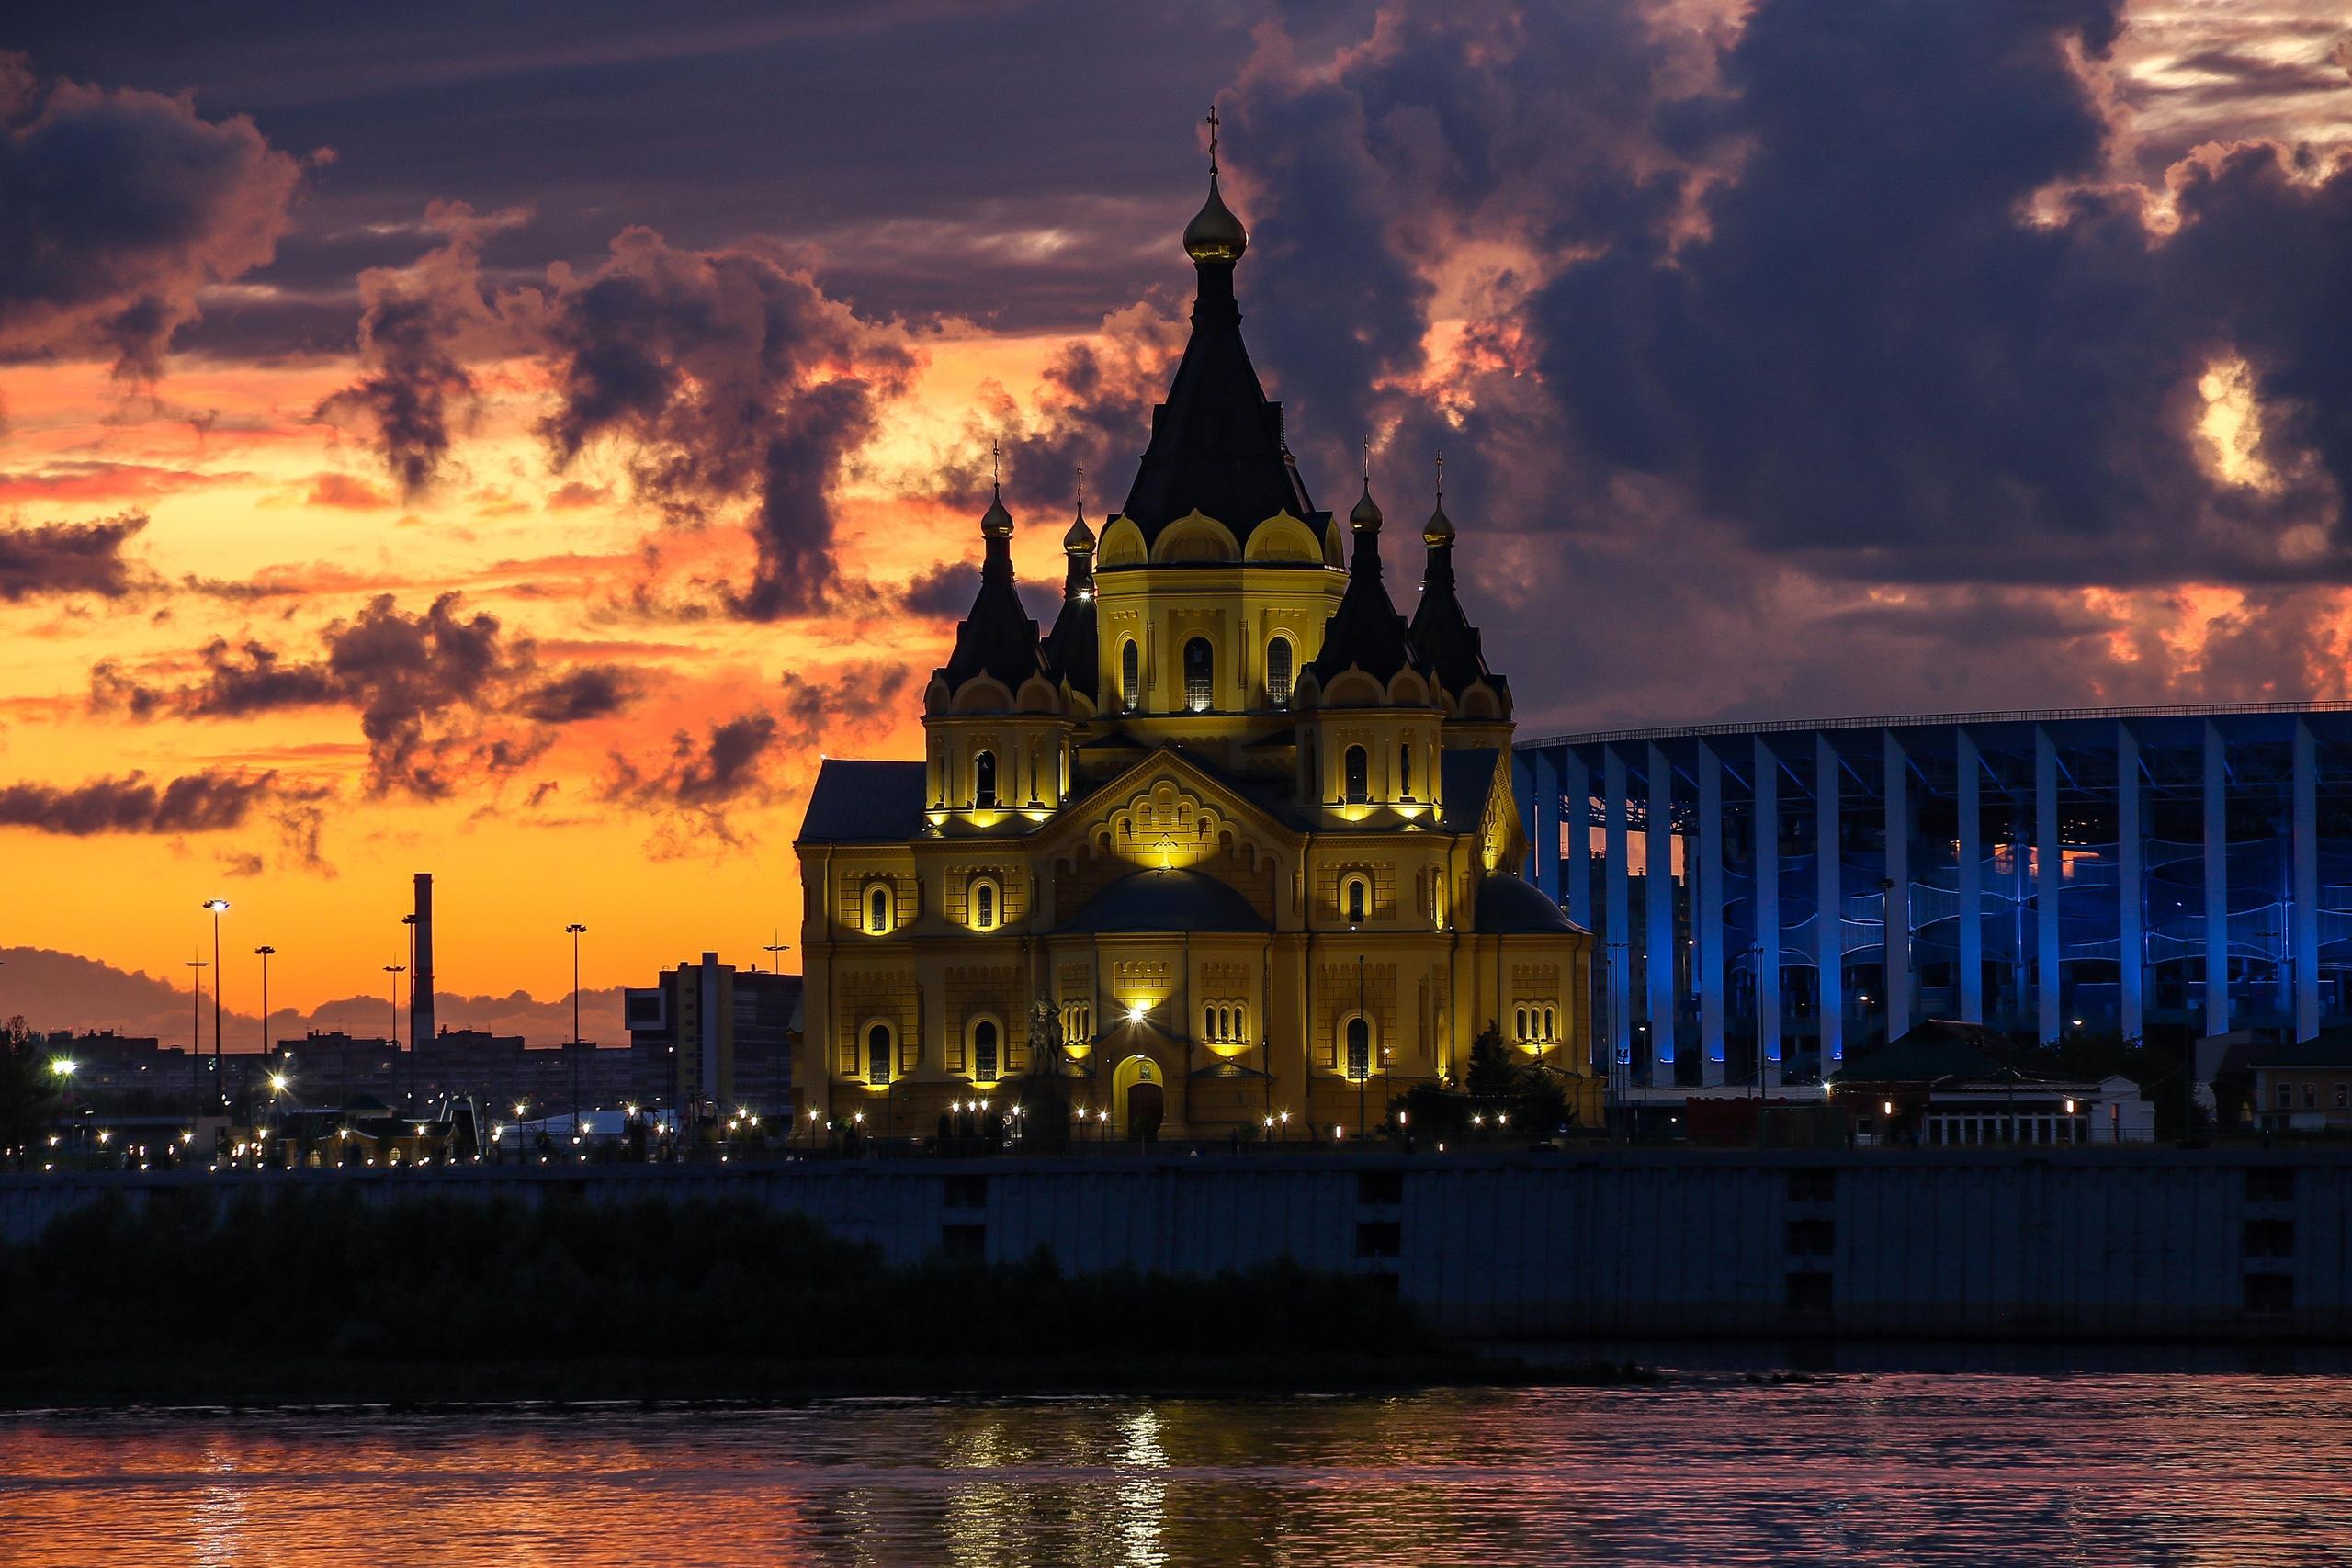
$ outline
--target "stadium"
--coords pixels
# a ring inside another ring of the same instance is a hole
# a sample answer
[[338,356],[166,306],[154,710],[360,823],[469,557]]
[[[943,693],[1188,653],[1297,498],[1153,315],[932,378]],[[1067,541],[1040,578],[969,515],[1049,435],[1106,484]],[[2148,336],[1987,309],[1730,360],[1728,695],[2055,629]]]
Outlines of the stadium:
[[2252,1038],[2304,1041],[2345,1021],[2352,955],[2352,703],[2316,703],[1913,716],[1597,732],[1532,739],[1515,746],[1516,778],[1536,847],[1530,874],[1594,935],[1597,1037],[1618,1084],[1650,1088],[1809,1082],[1924,1019],[1962,1019],[2042,1044],[2102,1036],[2134,1043],[2248,1032]]

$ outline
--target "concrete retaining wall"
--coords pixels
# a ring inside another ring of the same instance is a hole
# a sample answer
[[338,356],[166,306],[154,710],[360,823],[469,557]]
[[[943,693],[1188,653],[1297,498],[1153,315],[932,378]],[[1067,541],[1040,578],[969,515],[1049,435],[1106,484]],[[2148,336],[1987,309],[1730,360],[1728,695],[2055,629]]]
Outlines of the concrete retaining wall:
[[353,1186],[379,1199],[427,1190],[607,1201],[637,1197],[742,1196],[796,1211],[906,1261],[947,1247],[1005,1261],[1049,1248],[1071,1272],[1113,1268],[1201,1274],[1288,1257],[1311,1267],[1385,1277],[1450,1331],[1487,1335],[1849,1337],[2352,1339],[2352,1153],[2082,1149],[2027,1159],[1994,1153],[1611,1153],[1600,1156],[1217,1156],[651,1167],[0,1178],[0,1237],[17,1241],[98,1194],[198,1186],[226,1193],[258,1185]]

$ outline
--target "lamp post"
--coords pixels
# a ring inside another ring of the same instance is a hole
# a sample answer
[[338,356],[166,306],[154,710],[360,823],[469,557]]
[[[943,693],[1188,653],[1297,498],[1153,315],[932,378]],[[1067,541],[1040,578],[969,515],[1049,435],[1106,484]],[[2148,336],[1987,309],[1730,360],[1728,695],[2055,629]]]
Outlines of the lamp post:
[[[399,1047],[399,976],[407,970],[405,964],[389,964],[381,967],[390,977],[390,1032],[391,1043],[397,1051]],[[414,1076],[412,1070],[409,1098],[412,1111],[414,1103]]]
[[782,952],[789,950],[791,945],[781,942],[780,932],[772,931],[772,941],[770,944],[765,944],[763,950],[771,955],[772,964],[772,974],[780,975],[780,955]]
[[216,897],[204,902],[201,908],[211,913],[213,954],[211,964],[214,973],[213,997],[214,1004],[214,1055],[215,1090],[218,1100],[225,1105],[227,1098],[221,1063],[222,1006],[220,987],[221,971],[220,965],[220,916],[231,908],[227,900]]
[[[415,1027],[413,987],[413,981],[410,987],[407,1052],[409,1059],[409,1099],[412,1109],[417,1101],[417,1043]],[[418,917],[413,911],[401,917],[401,922],[408,931],[408,960],[412,972],[415,972],[418,955],[417,940]]]
[[261,960],[261,1018],[263,1055],[266,1058],[271,1050],[268,996],[268,960],[276,952],[274,946],[266,944],[254,948],[254,953]]
[[581,1066],[581,1021],[580,939],[586,930],[584,923],[574,921],[564,928],[572,940],[572,1005],[574,1026],[572,1041],[572,1090],[571,1132],[576,1139],[580,1132]]
[[202,1114],[200,1027],[202,990],[202,970],[209,965],[201,958],[183,963],[192,970],[191,1015],[191,1126]]

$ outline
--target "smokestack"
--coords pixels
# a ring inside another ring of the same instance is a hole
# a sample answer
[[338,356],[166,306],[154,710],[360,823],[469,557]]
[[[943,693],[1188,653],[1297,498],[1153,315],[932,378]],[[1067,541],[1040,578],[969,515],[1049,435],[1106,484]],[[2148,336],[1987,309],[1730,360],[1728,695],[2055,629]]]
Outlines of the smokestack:
[[414,874],[414,954],[411,990],[412,1014],[412,1052],[421,1050],[435,1035],[433,934],[433,877],[428,872]]

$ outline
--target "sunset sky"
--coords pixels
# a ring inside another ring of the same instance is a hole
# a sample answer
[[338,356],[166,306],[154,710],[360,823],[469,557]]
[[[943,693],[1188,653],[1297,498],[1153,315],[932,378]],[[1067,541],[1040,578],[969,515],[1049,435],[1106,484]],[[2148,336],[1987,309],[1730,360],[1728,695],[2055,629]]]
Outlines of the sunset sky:
[[1822,0],[1137,6],[953,3],[116,6],[18,7],[0,34],[0,1010],[50,1027],[154,1022],[204,933],[201,899],[228,897],[226,1002],[255,1011],[254,944],[274,944],[273,1005],[373,1028],[413,871],[438,875],[442,1018],[568,1033],[569,920],[587,922],[585,983],[601,993],[709,948],[745,964],[800,914],[790,844],[819,753],[916,756],[918,694],[973,586],[991,440],[1001,441],[1023,579],[1052,595],[1081,461],[1091,516],[1117,506],[1181,338],[1191,278],[1176,236],[1202,197],[1208,104],[1219,105],[1227,192],[1253,234],[1238,279],[1250,341],[1319,504],[1345,503],[1363,436],[1391,516],[1417,516],[1442,446],[1466,597],[1518,698],[1521,733],[1724,718],[2352,695],[2352,38],[2339,0]]

